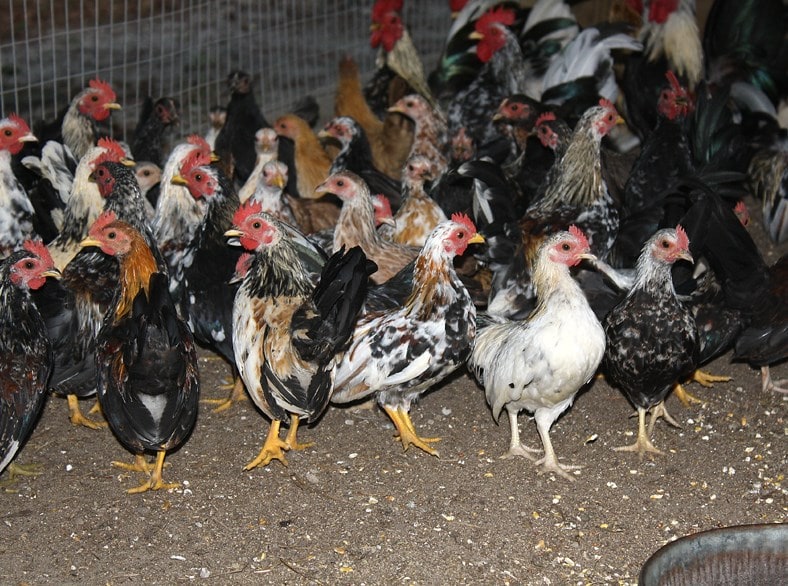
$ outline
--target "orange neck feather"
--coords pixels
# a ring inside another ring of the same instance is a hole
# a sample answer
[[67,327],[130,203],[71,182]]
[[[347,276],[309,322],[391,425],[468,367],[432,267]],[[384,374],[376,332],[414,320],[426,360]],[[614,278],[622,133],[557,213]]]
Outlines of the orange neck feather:
[[153,254],[141,235],[135,233],[132,238],[132,248],[128,254],[119,259],[120,265],[120,280],[121,294],[115,310],[115,319],[116,323],[125,317],[132,311],[134,300],[140,290],[144,290],[147,298],[149,294],[150,276],[159,270]]

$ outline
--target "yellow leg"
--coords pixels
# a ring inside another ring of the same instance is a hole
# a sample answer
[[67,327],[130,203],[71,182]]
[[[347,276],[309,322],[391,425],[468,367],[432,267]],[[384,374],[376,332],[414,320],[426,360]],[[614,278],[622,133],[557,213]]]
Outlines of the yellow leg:
[[304,443],[298,443],[297,438],[297,433],[300,421],[300,418],[296,415],[292,415],[289,429],[285,439],[285,444],[287,445],[287,449],[292,450],[300,450],[308,448],[314,445],[314,442]]
[[114,467],[133,472],[139,472],[150,475],[152,470],[150,465],[142,454],[137,454],[133,463],[131,464],[119,461],[112,461],[111,464]]
[[670,425],[680,429],[681,425],[670,415],[666,409],[663,401],[662,401],[650,409],[651,416],[649,421],[648,430],[648,437],[652,437],[653,430],[657,420],[661,417]]
[[646,410],[638,407],[638,435],[635,443],[627,446],[613,448],[616,451],[626,451],[637,452],[640,459],[642,460],[644,453],[665,455],[664,453],[653,445],[647,433],[645,420],[646,418]]
[[93,421],[82,414],[77,396],[70,393],[67,398],[69,413],[69,418],[72,424],[76,426],[83,426],[92,429],[100,429],[108,426],[107,421],[99,422]]
[[0,487],[7,492],[17,492],[12,487],[20,476],[37,476],[43,474],[43,467],[38,464],[21,465],[13,462],[8,465],[6,469],[8,473],[7,478],[0,482]]
[[673,387],[673,392],[677,399],[686,407],[688,407],[692,404],[703,404],[704,401],[687,392],[683,385],[678,383]]
[[213,409],[213,413],[220,413],[230,408],[234,405],[246,399],[245,387],[241,378],[236,376],[232,385],[222,385],[222,388],[231,388],[232,390],[228,398],[222,399],[203,399],[202,402],[209,404],[214,404],[218,406]]
[[149,479],[138,487],[127,490],[127,494],[136,494],[152,490],[166,490],[181,487],[180,483],[166,483],[163,481],[162,474],[166,452],[162,450],[157,453],[154,467]]
[[691,380],[707,388],[712,387],[714,382],[726,382],[730,381],[732,377],[726,376],[714,375],[700,369],[696,369],[691,376]]
[[273,420],[264,444],[261,450],[256,458],[243,468],[247,471],[259,466],[266,466],[271,460],[276,459],[280,461],[286,466],[288,465],[285,456],[284,451],[290,448],[288,444],[279,438],[280,420]]
[[384,407],[384,411],[388,414],[398,431],[398,438],[406,451],[411,444],[431,455],[438,456],[438,452],[427,444],[439,441],[441,438],[421,438],[416,431],[408,412],[401,409],[395,409],[391,407]]

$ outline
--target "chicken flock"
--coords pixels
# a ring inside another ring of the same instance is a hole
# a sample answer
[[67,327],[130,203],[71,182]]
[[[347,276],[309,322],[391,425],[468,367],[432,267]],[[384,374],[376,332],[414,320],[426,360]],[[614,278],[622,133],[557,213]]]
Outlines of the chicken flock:
[[[608,21],[581,28],[567,0],[454,1],[443,54],[432,70],[425,68],[402,19],[403,0],[377,0],[372,7],[371,46],[379,52],[378,68],[365,84],[351,56],[339,62],[334,118],[316,132],[319,110],[309,97],[270,124],[255,100],[253,78],[242,70],[229,73],[230,102],[211,109],[209,129],[175,141],[180,104],[173,96],[147,101],[128,145],[104,136],[102,123],[121,105],[110,83],[94,78],[57,121],[30,126],[16,113],[0,119],[0,471],[11,468],[50,393],[66,397],[73,424],[109,429],[135,460],[112,464],[144,474],[144,482],[128,492],[173,488],[162,476],[165,456],[188,440],[197,419],[200,385],[196,347],[207,348],[228,363],[234,388],[216,409],[227,409],[247,394],[271,423],[266,439],[246,469],[286,460],[286,451],[306,447],[296,438],[300,422],[314,423],[330,407],[374,399],[391,419],[400,443],[437,456],[436,438],[421,437],[410,416],[414,402],[463,367],[478,380],[496,421],[505,409],[511,429],[507,455],[533,459],[538,467],[570,480],[575,466],[559,461],[550,441],[550,427],[598,373],[623,392],[638,413],[637,442],[618,449],[651,456],[662,453],[650,440],[657,419],[674,422],[663,403],[671,391],[692,402],[682,384],[716,380],[700,367],[725,352],[762,370],[763,392],[786,392],[785,382],[772,380],[768,368],[788,357],[788,257],[768,267],[747,231],[746,195],[760,199],[765,230],[778,245],[788,239],[788,147],[784,114],[788,94],[784,4],[780,1],[715,0],[701,34],[693,0],[626,0],[613,2]],[[519,411],[533,413],[543,450],[520,443]],[[97,397],[95,413],[82,414],[80,398]]]

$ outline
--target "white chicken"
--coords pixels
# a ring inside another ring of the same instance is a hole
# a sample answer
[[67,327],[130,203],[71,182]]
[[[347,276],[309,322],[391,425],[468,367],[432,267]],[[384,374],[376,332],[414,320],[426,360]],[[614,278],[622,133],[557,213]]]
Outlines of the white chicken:
[[604,354],[605,344],[604,331],[591,309],[582,290],[570,274],[569,268],[586,259],[593,259],[587,238],[577,227],[571,225],[568,232],[562,231],[548,238],[538,251],[533,272],[533,279],[537,292],[537,304],[533,312],[522,322],[500,318],[485,327],[480,320],[475,347],[469,360],[469,365],[483,389],[496,421],[505,406],[511,427],[511,445],[504,457],[521,456],[533,459],[529,452],[539,451],[524,446],[520,441],[517,417],[520,410],[533,411],[545,456],[535,464],[572,481],[568,471],[579,467],[559,463],[548,435],[551,425],[572,403],[578,390],[592,378]]

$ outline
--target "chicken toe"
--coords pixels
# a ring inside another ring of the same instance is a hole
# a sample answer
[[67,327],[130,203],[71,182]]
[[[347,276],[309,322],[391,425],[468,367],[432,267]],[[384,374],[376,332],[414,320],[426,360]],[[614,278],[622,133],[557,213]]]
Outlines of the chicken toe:
[[645,453],[665,455],[664,453],[653,445],[646,430],[646,409],[642,408],[638,408],[638,436],[635,443],[627,446],[612,448],[616,451],[626,451],[637,452],[641,461]]
[[90,419],[83,414],[79,405],[78,399],[76,395],[70,394],[67,397],[69,416],[69,420],[73,425],[86,427],[92,429],[100,429],[108,426],[106,421],[97,422]]
[[549,434],[549,430],[557,415],[553,410],[536,410],[535,415],[537,427],[544,449],[544,457],[536,461],[535,465],[540,468],[540,472],[554,472],[560,476],[571,481],[575,480],[569,473],[569,471],[582,468],[582,466],[561,464],[555,454]]
[[506,459],[518,457],[524,457],[532,461],[536,459],[531,453],[541,453],[541,450],[529,447],[521,443],[519,428],[517,421],[517,410],[511,411],[507,410],[510,426],[510,443],[508,451],[499,458]]
[[690,380],[696,382],[705,387],[712,387],[715,382],[729,382],[733,377],[721,375],[715,375],[697,368],[693,373]]
[[127,490],[127,494],[136,494],[153,490],[167,490],[175,488],[180,488],[180,483],[164,483],[162,476],[162,472],[164,465],[164,459],[166,455],[166,451],[158,451],[156,461],[153,470],[150,475],[149,479],[138,487]]
[[297,432],[299,427],[300,419],[297,415],[292,415],[290,426],[285,441],[288,450],[302,450],[313,446],[315,442],[301,443],[297,442]]
[[222,399],[203,399],[202,402],[209,404],[213,404],[218,405],[211,411],[215,413],[219,413],[228,409],[247,398],[244,385],[242,380],[240,377],[236,377],[232,385],[222,386],[222,388],[228,388],[232,389],[229,397]]
[[269,429],[269,432],[262,448],[256,458],[246,465],[243,469],[247,471],[259,466],[265,466],[273,460],[276,459],[280,461],[286,466],[288,465],[284,452],[289,448],[288,444],[279,438],[280,420],[273,420]]
[[399,442],[400,440],[405,451],[410,445],[414,445],[430,455],[439,456],[438,452],[427,444],[440,441],[441,438],[423,438],[418,435],[407,411],[390,407],[384,407],[384,409],[391,419],[397,429]]

